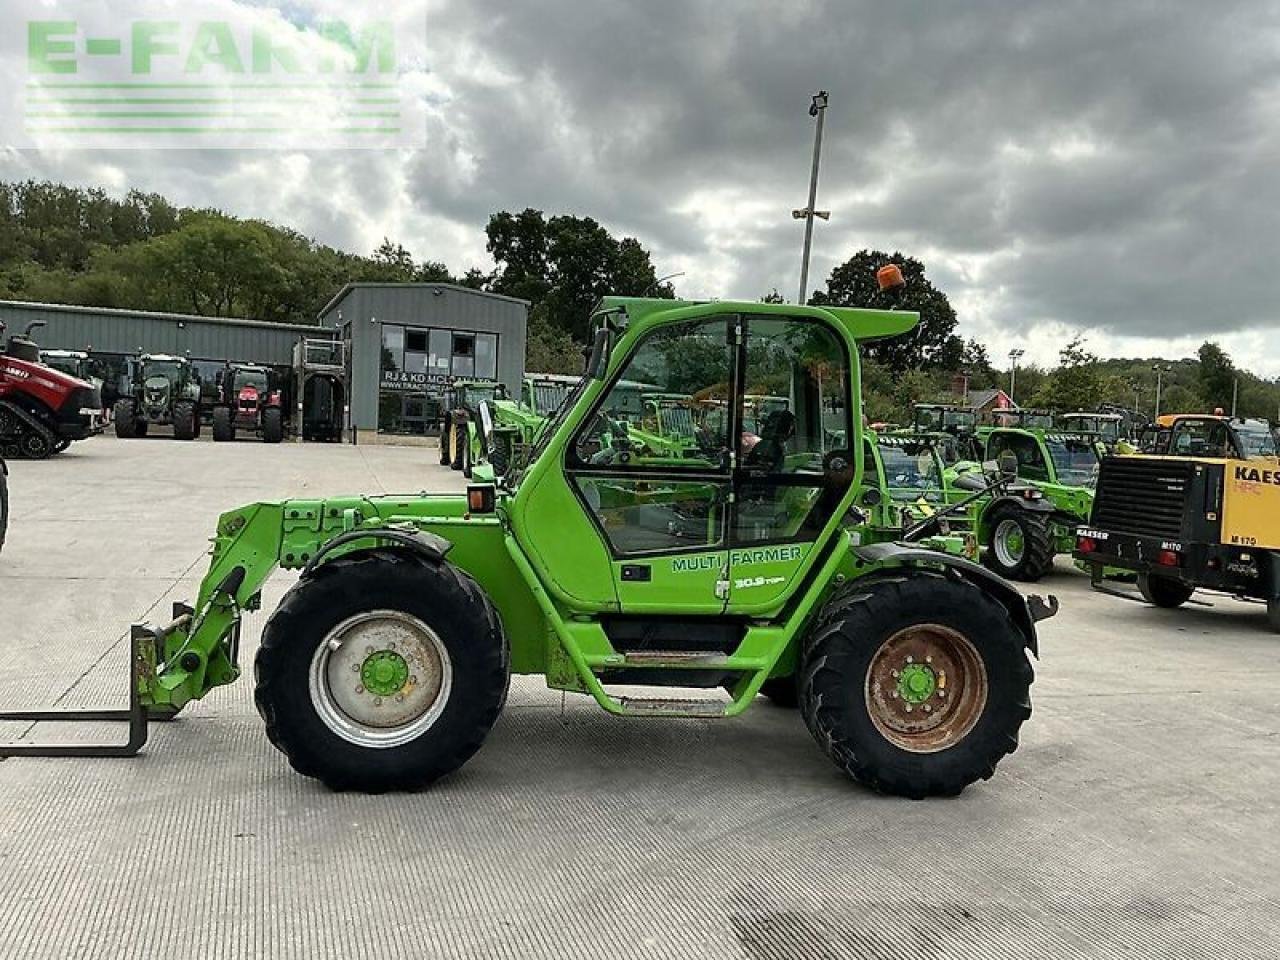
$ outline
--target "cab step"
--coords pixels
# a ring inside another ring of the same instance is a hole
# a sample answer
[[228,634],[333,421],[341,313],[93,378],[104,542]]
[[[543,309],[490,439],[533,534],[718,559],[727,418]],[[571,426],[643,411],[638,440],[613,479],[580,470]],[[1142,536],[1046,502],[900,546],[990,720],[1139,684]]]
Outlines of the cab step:
[[620,697],[617,702],[623,709],[624,715],[639,717],[692,718],[719,718],[725,716],[729,703],[713,700],[700,700],[657,698],[653,699]]

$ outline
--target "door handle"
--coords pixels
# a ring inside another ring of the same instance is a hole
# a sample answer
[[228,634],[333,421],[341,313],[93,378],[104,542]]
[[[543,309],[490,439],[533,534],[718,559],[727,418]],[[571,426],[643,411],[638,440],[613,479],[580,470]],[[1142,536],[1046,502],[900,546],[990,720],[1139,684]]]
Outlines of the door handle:
[[621,580],[624,582],[651,582],[652,578],[652,571],[650,566],[646,564],[627,564],[622,566],[621,571]]

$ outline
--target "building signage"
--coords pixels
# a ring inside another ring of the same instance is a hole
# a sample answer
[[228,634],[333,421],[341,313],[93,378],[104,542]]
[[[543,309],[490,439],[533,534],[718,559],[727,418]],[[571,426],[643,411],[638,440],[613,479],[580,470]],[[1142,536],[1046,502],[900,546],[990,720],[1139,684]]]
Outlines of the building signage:
[[381,389],[386,391],[413,392],[442,389],[448,385],[450,379],[447,375],[422,373],[398,370],[383,370],[381,376]]

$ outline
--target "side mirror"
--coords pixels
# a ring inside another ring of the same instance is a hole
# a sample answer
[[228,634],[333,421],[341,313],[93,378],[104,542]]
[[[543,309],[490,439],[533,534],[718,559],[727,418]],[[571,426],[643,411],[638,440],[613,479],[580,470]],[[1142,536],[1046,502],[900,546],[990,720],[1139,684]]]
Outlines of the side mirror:
[[491,437],[493,433],[493,420],[490,408],[489,402],[486,399],[479,404],[479,416],[481,423],[482,432],[485,437]]

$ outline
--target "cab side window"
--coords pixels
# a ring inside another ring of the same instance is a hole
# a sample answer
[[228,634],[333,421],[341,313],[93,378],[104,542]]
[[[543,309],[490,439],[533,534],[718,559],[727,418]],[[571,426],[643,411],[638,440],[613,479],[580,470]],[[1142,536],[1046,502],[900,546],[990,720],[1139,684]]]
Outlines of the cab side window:
[[998,460],[1001,454],[1007,451],[1012,453],[1017,459],[1020,479],[1047,482],[1049,478],[1048,466],[1035,438],[1018,434],[994,434],[990,441],[987,459]]

